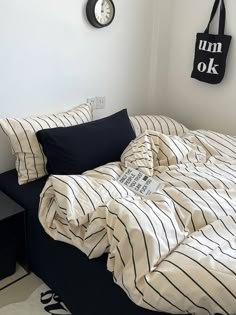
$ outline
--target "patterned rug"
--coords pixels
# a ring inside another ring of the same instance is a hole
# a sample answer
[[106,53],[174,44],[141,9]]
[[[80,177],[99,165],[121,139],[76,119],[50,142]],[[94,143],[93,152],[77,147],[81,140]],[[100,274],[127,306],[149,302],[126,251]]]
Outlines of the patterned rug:
[[19,303],[10,304],[1,308],[0,309],[0,315],[51,315],[49,314],[56,315],[72,315],[61,300],[58,295],[57,295],[48,287],[44,284],[41,284],[30,296],[27,300]]

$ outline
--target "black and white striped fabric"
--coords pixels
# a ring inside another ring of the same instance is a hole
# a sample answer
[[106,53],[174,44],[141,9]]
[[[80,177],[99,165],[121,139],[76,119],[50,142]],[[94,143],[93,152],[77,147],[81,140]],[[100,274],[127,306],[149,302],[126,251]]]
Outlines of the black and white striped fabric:
[[136,136],[138,136],[146,130],[151,130],[156,131],[169,135],[181,135],[189,130],[184,126],[184,125],[169,117],[164,116],[160,115],[140,115],[136,116],[131,116],[130,118],[131,124],[132,124],[136,134]]
[[[122,155],[121,162],[110,163],[77,176],[50,176],[41,194],[39,218],[46,232],[55,239],[73,244],[92,258],[108,253],[107,268],[113,274],[114,282],[123,288],[130,299],[144,308],[176,314],[236,314],[236,138],[212,132],[200,131],[190,131],[181,137],[169,136],[153,131],[147,131],[131,142]],[[150,176],[155,176],[162,184],[163,188],[151,195],[144,197],[138,196],[121,185],[117,180],[127,166],[131,166]]]
[[6,133],[10,140],[13,152],[16,158],[16,168],[18,175],[18,181],[20,185],[37,179],[47,174],[46,165],[46,157],[43,152],[42,148],[37,139],[36,132],[43,129],[61,127],[65,127],[84,123],[92,120],[92,107],[88,104],[82,104],[68,111],[55,114],[34,117],[15,119],[17,118],[12,118],[0,119],[0,124],[4,132]]

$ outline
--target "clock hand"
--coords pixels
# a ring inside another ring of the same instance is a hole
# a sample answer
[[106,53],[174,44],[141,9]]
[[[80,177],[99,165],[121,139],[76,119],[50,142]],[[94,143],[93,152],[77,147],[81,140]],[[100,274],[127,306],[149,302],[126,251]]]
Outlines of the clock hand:
[[101,9],[101,13],[104,13],[104,8],[105,0],[102,0]]

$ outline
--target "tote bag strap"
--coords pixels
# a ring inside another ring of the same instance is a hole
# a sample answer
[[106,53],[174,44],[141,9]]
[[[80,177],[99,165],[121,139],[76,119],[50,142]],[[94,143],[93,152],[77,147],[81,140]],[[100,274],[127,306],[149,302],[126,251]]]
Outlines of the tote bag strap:
[[[220,13],[219,24],[219,35],[224,35],[225,25],[225,23],[226,13],[224,0],[221,0]],[[212,10],[210,19],[206,29],[204,33],[209,33],[209,31],[211,23],[213,20],[217,11],[220,1],[220,0],[215,0],[215,2]]]

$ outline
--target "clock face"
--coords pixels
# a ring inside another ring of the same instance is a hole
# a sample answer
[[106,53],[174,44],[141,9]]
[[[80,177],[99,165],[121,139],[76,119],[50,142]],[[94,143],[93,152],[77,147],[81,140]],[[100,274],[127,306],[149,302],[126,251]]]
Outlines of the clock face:
[[97,20],[101,25],[105,25],[110,23],[112,21],[114,14],[114,8],[112,2],[109,0],[98,0],[95,6],[95,16]]

